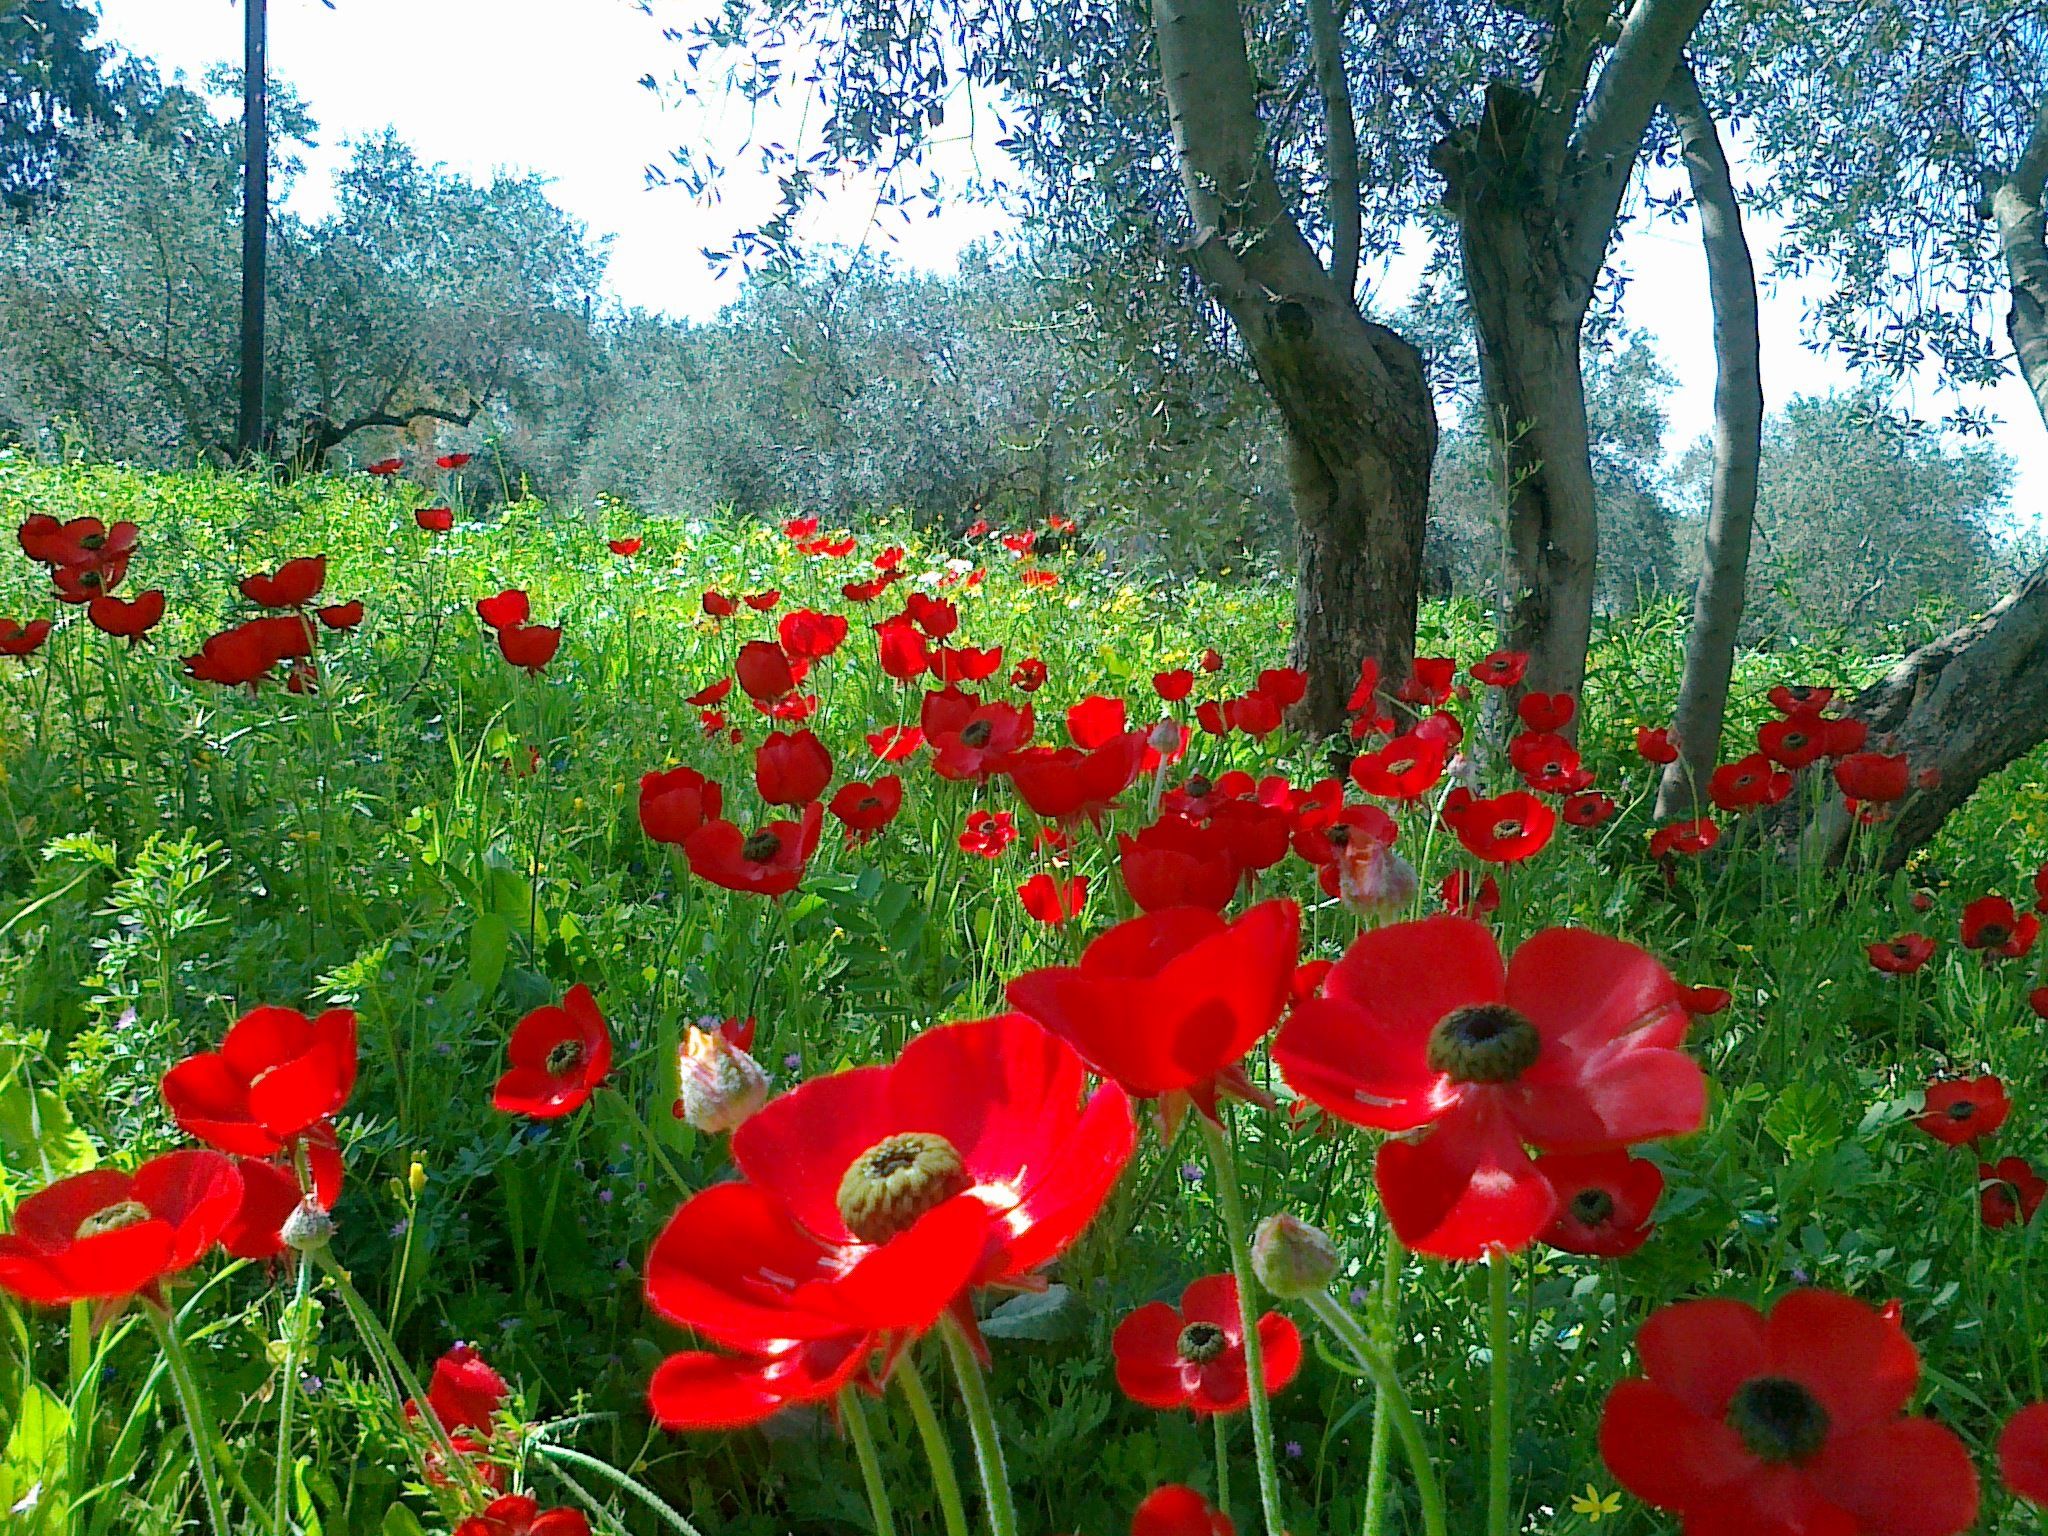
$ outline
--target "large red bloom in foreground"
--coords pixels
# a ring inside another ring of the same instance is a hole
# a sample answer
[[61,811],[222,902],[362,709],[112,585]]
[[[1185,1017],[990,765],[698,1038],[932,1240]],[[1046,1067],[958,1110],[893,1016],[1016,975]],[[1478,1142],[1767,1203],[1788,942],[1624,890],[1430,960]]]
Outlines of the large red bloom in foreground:
[[1009,982],[1008,999],[1072,1045],[1091,1068],[1140,1098],[1184,1093],[1212,1116],[1220,1089],[1245,1090],[1239,1061],[1273,1026],[1286,1004],[1299,946],[1299,910],[1290,900],[1264,902],[1230,924],[1209,910],[1187,907],[1167,909],[1117,925],[1090,943],[1078,967],[1044,968]]
[[1014,1014],[933,1029],[912,1040],[894,1065],[859,1068],[813,1080],[763,1107],[733,1134],[732,1153],[745,1181],[715,1186],[686,1201],[653,1246],[645,1279],[649,1301],[665,1317],[750,1358],[685,1353],[664,1365],[651,1387],[655,1415],[673,1425],[750,1422],[786,1402],[825,1396],[856,1374],[878,1337],[916,1335],[978,1285],[1022,1281],[1066,1248],[1095,1215],[1131,1154],[1135,1132],[1127,1098],[1112,1084],[1084,1096],[1086,1070],[1071,1050],[1028,1019]]
[[263,1158],[273,1157],[337,1111],[346,1101],[354,1085],[357,1067],[355,1015],[347,1009],[330,1009],[311,1021],[293,1009],[268,1006],[249,1011],[229,1030],[219,1051],[198,1054],[172,1067],[162,1079],[162,1094],[177,1124],[190,1135],[222,1151]]
[[1690,1132],[1702,1123],[1706,1084],[1698,1067],[1679,1047],[1689,1019],[1676,982],[1656,959],[1633,945],[1583,930],[1557,927],[1533,935],[1505,966],[1489,929],[1470,919],[1444,915],[1364,933],[1329,974],[1318,997],[1299,1005],[1274,1042],[1274,1057],[1290,1085],[1337,1117],[1382,1130],[1426,1133],[1382,1144],[1375,1169],[1383,1201],[1402,1241],[1437,1258],[1473,1259],[1495,1245],[1519,1250],[1545,1229],[1557,1209],[1557,1196],[1524,1149],[1585,1153]]
[[[1198,1278],[1185,1289],[1179,1309],[1163,1302],[1148,1303],[1122,1319],[1112,1338],[1117,1381],[1123,1392],[1141,1405],[1164,1410],[1188,1407],[1198,1416],[1237,1413],[1247,1408],[1250,1393],[1237,1286],[1233,1277],[1227,1273]],[[1301,1363],[1301,1340],[1295,1325],[1279,1313],[1266,1313],[1258,1322],[1267,1395],[1276,1394],[1292,1380]]]
[[1648,1503],[1681,1513],[1685,1536],[1954,1536],[1974,1523],[1978,1506],[1977,1477],[1960,1438],[1929,1420],[1902,1416],[1918,1380],[1918,1356],[1892,1313],[1832,1292],[1801,1289],[1782,1298],[1767,1319],[1745,1303],[1717,1300],[1685,1302],[1663,1308],[1645,1323],[1636,1345],[1648,1378],[1624,1381],[1609,1398],[1601,1428],[1601,1453],[1618,1482]]
[[588,987],[578,984],[569,990],[560,1006],[548,1005],[528,1013],[515,1028],[508,1044],[508,1070],[497,1080],[492,1104],[498,1111],[553,1119],[569,1114],[584,1103],[609,1072],[613,1049],[608,1027]]
[[1161,1486],[1140,1503],[1133,1517],[1130,1536],[1235,1536],[1235,1527],[1227,1515],[1214,1507],[1197,1491],[1183,1484]]
[[2048,1506],[2048,1402],[2039,1402],[2022,1409],[2009,1420],[2000,1436],[1997,1451],[2001,1475],[2008,1488],[2017,1496],[2037,1505]]
[[103,1168],[64,1179],[23,1200],[15,1211],[12,1231],[0,1236],[0,1288],[28,1301],[45,1304],[153,1293],[161,1281],[193,1265],[216,1241],[242,1205],[242,1180],[232,1161],[216,1152],[188,1149],[151,1159],[131,1174]]
[[536,1500],[527,1495],[509,1494],[496,1498],[481,1514],[469,1516],[456,1526],[454,1536],[589,1536],[590,1526],[582,1511],[566,1507],[541,1510]]

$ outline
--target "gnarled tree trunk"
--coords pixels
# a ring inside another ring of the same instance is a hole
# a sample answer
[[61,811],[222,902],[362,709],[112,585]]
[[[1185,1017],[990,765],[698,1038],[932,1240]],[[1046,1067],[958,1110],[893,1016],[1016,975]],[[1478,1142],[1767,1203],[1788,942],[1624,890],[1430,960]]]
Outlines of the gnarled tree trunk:
[[1680,754],[1663,775],[1655,810],[1660,821],[1700,815],[1708,779],[1718,759],[1726,703],[1743,606],[1756,501],[1764,404],[1760,371],[1757,302],[1754,268],[1726,157],[1714,122],[1688,64],[1679,66],[1664,102],[1676,126],[1698,216],[1706,259],[1717,373],[1714,401],[1713,476],[1701,567],[1673,727]]
[[1338,731],[1360,660],[1373,657],[1390,677],[1404,677],[1411,663],[1429,479],[1438,434],[1435,411],[1419,352],[1391,330],[1363,319],[1351,298],[1352,277],[1327,271],[1285,206],[1262,137],[1237,0],[1152,0],[1153,26],[1183,182],[1195,225],[1191,259],[1207,287],[1230,315],[1285,426],[1300,554],[1292,660],[1309,672],[1309,691],[1295,713],[1296,723],[1317,734]]

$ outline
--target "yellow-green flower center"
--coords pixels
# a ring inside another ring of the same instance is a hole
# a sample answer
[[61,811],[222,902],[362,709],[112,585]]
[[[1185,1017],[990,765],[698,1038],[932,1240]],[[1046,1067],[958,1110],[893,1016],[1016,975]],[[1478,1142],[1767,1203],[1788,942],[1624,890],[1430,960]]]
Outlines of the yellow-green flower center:
[[1517,1010],[1500,1003],[1461,1007],[1446,1015],[1432,1030],[1427,1047],[1427,1065],[1459,1082],[1496,1084],[1513,1081],[1535,1063],[1542,1044],[1535,1026]]
[[112,1204],[92,1213],[80,1222],[74,1233],[75,1239],[82,1240],[134,1226],[153,1219],[151,1211],[141,1202],[131,1199]]
[[1212,1322],[1198,1321],[1187,1324],[1178,1337],[1176,1347],[1179,1357],[1188,1363],[1200,1365],[1210,1363],[1222,1354],[1227,1344],[1227,1337],[1222,1328]]
[[865,1242],[882,1243],[911,1227],[926,1213],[973,1185],[957,1149],[943,1136],[923,1131],[894,1134],[862,1153],[844,1172],[837,1194],[837,1208],[850,1233]]

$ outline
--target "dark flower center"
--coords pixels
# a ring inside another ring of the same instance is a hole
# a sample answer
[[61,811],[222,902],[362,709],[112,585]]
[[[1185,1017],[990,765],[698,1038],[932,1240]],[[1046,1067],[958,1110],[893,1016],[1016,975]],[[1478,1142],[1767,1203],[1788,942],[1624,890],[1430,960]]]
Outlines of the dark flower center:
[[1538,1060],[1542,1043],[1535,1027],[1523,1014],[1505,1004],[1493,1003],[1458,1008],[1443,1018],[1432,1030],[1427,1047],[1427,1062],[1432,1070],[1449,1075],[1454,1081],[1476,1083],[1507,1083],[1517,1078]]
[[1570,1202],[1571,1213],[1580,1224],[1589,1228],[1596,1228],[1608,1224],[1614,1217],[1615,1203],[1611,1193],[1602,1188],[1592,1187],[1579,1191]]
[[986,746],[990,742],[993,732],[992,724],[986,720],[971,721],[960,733],[960,740],[969,747],[980,748]]
[[1974,1101],[1960,1100],[1949,1105],[1946,1111],[1947,1116],[1953,1121],[1962,1122],[1972,1119],[1977,1114],[1978,1106]]
[[780,852],[782,846],[781,839],[775,834],[765,830],[755,832],[744,841],[742,848],[743,857],[752,862],[761,863],[774,859]]
[[107,541],[106,535],[98,533],[90,533],[83,536],[80,541],[81,547],[89,551],[96,551],[104,547]]
[[1979,931],[1979,938],[1987,945],[1994,946],[2003,944],[2011,938],[2011,930],[2003,924],[1991,923],[1983,926]]
[[1787,732],[1783,739],[1783,745],[1788,748],[1796,750],[1802,748],[1809,743],[1810,738],[1803,732]]
[[879,796],[871,794],[862,796],[855,807],[859,811],[872,811],[880,808],[883,803]]
[[80,1222],[74,1232],[74,1240],[83,1240],[137,1225],[153,1219],[151,1211],[142,1203],[132,1199],[118,1202],[95,1211]]
[[910,1228],[927,1212],[973,1186],[957,1149],[943,1136],[926,1132],[905,1132],[885,1138],[856,1159],[844,1173],[837,1194],[837,1208],[849,1231],[864,1242],[881,1243]]
[[1817,1453],[1826,1441],[1830,1422],[1826,1409],[1806,1387],[1789,1379],[1765,1376],[1752,1379],[1736,1390],[1725,1419],[1752,1453],[1768,1462],[1786,1463],[1804,1461]]
[[95,570],[88,569],[78,572],[76,579],[79,585],[86,588],[98,588],[101,584],[101,575]]
[[1205,776],[1197,774],[1190,777],[1185,786],[1187,793],[1194,798],[1201,799],[1207,798],[1213,791],[1212,782]]
[[545,1059],[546,1070],[550,1076],[562,1076],[573,1072],[582,1065],[586,1055],[585,1043],[579,1038],[561,1040],[551,1048]]
[[1352,835],[1352,829],[1348,824],[1338,823],[1330,827],[1326,835],[1326,840],[1334,846],[1342,848],[1348,844]]
[[1514,818],[1506,818],[1495,823],[1494,836],[1500,839],[1511,839],[1521,836],[1525,830],[1523,822]]
[[1212,1322],[1196,1321],[1188,1324],[1179,1335],[1176,1346],[1177,1356],[1189,1363],[1203,1366],[1221,1356],[1227,1344],[1227,1338],[1222,1328]]
[[1912,958],[1912,947],[1904,943],[1895,941],[1890,947],[1890,951],[1894,958],[1901,960],[1906,960]]

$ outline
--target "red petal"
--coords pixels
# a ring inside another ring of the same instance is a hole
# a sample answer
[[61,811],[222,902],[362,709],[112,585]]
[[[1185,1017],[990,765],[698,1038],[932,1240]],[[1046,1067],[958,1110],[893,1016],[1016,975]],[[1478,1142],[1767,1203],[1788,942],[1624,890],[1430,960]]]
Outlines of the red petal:
[[1417,1141],[1390,1140],[1382,1145],[1375,1164],[1376,1181],[1390,1219],[1402,1240],[1417,1251],[1443,1259],[1474,1260],[1496,1245],[1515,1252],[1529,1244],[1548,1222],[1555,1209],[1555,1194],[1527,1156],[1511,1123],[1481,1101],[1452,1110]]
[[1905,1410],[1918,1380],[1918,1355],[1898,1323],[1873,1306],[1835,1292],[1808,1289],[1791,1292],[1777,1303],[1768,1320],[1766,1336],[1770,1370],[1802,1383],[1822,1402],[1834,1433],[1886,1423]]
[[1955,1433],[1924,1418],[1906,1418],[1852,1435],[1832,1435],[1816,1461],[1806,1470],[1813,1483],[1832,1502],[1851,1513],[1870,1536],[1954,1536],[1975,1524],[1979,1505],[1978,1480],[1967,1449]]
[[1701,1502],[1707,1492],[1745,1477],[1758,1465],[1733,1430],[1717,1420],[1701,1416],[1679,1398],[1651,1382],[1638,1379],[1621,1382],[1608,1398],[1599,1431],[1600,1452],[1610,1472],[1625,1489],[1649,1503],[1667,1509],[1688,1509]]

